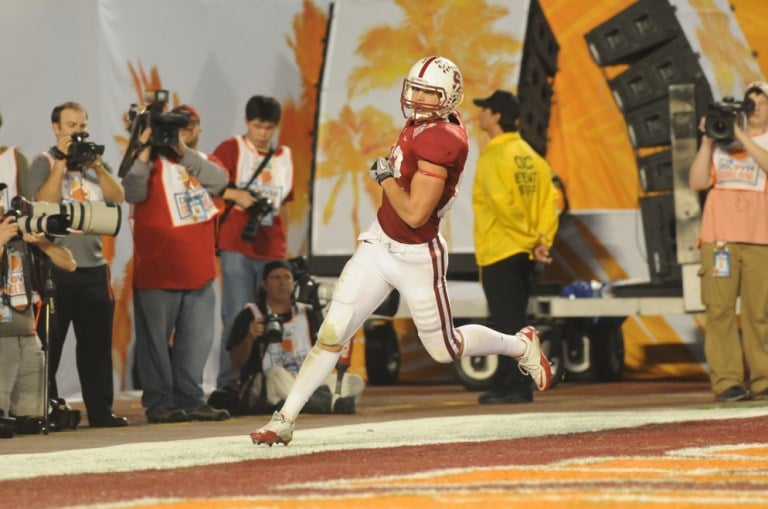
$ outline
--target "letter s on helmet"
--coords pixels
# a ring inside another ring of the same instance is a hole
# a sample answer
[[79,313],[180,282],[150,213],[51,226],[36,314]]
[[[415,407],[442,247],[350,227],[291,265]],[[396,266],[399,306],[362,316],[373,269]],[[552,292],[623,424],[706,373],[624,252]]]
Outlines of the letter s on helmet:
[[[401,95],[401,107],[403,114],[406,118],[423,119],[446,117],[459,106],[463,98],[463,79],[458,67],[451,61],[446,58],[438,56],[432,56],[421,59],[414,64],[403,83]],[[424,104],[413,99],[413,88],[438,92],[441,98],[437,105]]]

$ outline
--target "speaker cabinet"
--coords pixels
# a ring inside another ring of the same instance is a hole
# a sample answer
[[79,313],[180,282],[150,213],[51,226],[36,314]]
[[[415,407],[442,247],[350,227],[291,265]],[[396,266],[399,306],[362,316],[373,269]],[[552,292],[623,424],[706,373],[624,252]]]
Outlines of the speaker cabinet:
[[557,70],[557,62],[559,51],[559,46],[553,32],[546,19],[542,9],[537,0],[531,0],[530,5],[528,21],[524,44],[526,48],[530,48],[537,53],[541,61],[549,76],[554,76]]
[[596,27],[584,36],[594,60],[601,66],[618,64],[626,62],[666,42],[680,34],[682,30],[677,20],[674,7],[666,0],[641,0],[632,5]]
[[[670,144],[670,117],[669,98],[668,94],[663,97],[624,114],[631,143],[636,148],[657,146]],[[712,99],[711,89],[705,79],[702,78],[695,83],[696,118],[700,118],[705,115],[708,106]]]
[[668,88],[670,84],[701,81],[705,78],[698,58],[684,37],[676,37],[634,63],[625,71],[615,77],[608,82],[617,104],[622,111],[630,111],[668,95]]
[[547,133],[551,108],[549,102],[540,102],[533,100],[527,100],[521,97],[520,124],[520,134],[531,146],[538,153],[543,156],[546,154],[547,144]]
[[677,263],[676,248],[676,221],[674,209],[674,198],[672,193],[639,198],[646,248],[646,252],[651,283],[658,284],[678,283],[682,281],[681,266]]
[[553,90],[552,85],[553,77],[557,69],[557,58],[559,51],[559,46],[537,0],[531,0],[528,18],[517,93],[521,105],[520,118],[520,134],[542,156],[546,155],[547,143],[547,135]]
[[547,133],[551,108],[552,89],[551,82],[544,63],[536,52],[530,52],[525,55],[518,91],[518,96],[521,108],[520,113],[520,134],[542,157],[546,154],[547,140]]
[[674,175],[673,171],[671,150],[667,149],[647,156],[637,158],[637,163],[640,183],[643,191],[647,193],[652,192],[672,191],[674,184]]
[[668,100],[666,97],[624,114],[627,126],[630,141],[635,148],[644,147],[649,147],[669,144],[670,135],[669,122],[669,107]]

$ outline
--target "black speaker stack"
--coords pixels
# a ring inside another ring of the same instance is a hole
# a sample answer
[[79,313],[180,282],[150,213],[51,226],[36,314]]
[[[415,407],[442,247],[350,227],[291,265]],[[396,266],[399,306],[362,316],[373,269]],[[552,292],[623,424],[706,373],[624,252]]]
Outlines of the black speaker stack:
[[695,88],[696,118],[704,117],[708,105],[712,102],[712,93],[697,55],[688,41],[677,18],[675,7],[666,0],[640,0],[588,32],[585,39],[592,57],[600,67],[624,64],[627,68],[607,81],[617,106],[624,116],[630,141],[635,149],[655,148],[650,154],[636,157],[638,173],[643,191],[651,195],[640,198],[640,209],[643,222],[651,282],[657,284],[675,283],[681,281],[680,269],[676,259],[675,220],[674,202],[672,193],[674,179],[671,150],[669,86],[675,84],[693,84]]
[[557,62],[559,46],[539,4],[537,0],[530,0],[529,8],[517,94],[521,105],[520,118],[520,134],[542,157],[547,153],[547,131],[550,117],[554,77],[557,71]]

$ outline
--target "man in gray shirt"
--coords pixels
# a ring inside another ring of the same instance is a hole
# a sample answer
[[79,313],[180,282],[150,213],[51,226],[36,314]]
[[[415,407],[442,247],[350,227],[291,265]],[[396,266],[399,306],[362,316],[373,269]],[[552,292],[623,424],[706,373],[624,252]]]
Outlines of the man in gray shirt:
[[[109,267],[103,255],[101,236],[93,234],[75,234],[56,239],[56,243],[69,249],[77,262],[77,270],[70,273],[54,268],[52,274],[55,290],[55,323],[51,330],[49,360],[50,397],[57,398],[58,394],[55,378],[70,323],[73,325],[76,338],[76,362],[90,427],[111,427],[126,426],[126,418],[115,415],[112,409],[113,396],[112,343],[114,300],[111,288]],[[66,102],[54,108],[50,119],[57,143],[47,151],[35,157],[30,168],[29,191],[35,200],[56,203],[106,200],[121,203],[124,198],[123,187],[106,166],[99,155],[72,168],[67,160],[73,143],[72,135],[85,132],[89,117],[82,105],[74,102]]]

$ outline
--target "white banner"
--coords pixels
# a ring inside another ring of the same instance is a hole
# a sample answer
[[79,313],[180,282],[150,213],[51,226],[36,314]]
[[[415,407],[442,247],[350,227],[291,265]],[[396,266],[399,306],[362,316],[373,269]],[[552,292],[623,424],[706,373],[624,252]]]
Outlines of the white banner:
[[[122,117],[132,103],[140,103],[145,89],[166,88],[172,93],[173,104],[188,103],[196,106],[202,117],[201,151],[210,152],[225,138],[245,132],[244,107],[250,96],[258,94],[274,96],[283,104],[301,104],[304,82],[296,60],[302,44],[296,42],[299,16],[314,9],[326,15],[330,2],[326,0],[224,0],[128,0],[32,0],[26,1],[0,0],[0,44],[3,56],[3,70],[0,82],[0,112],[4,118],[0,139],[3,145],[18,145],[28,158],[49,148],[55,140],[50,123],[51,109],[64,101],[80,101],[89,112],[89,141],[105,145],[104,158],[117,173],[127,135]],[[129,345],[132,341],[131,283],[126,277],[133,251],[130,230],[126,222],[115,241],[112,275],[117,304],[113,353],[117,391],[131,384]],[[58,376],[59,389],[65,397],[80,392],[74,361],[74,337],[70,331]],[[289,230],[289,250],[296,254],[306,234],[306,221],[297,220]],[[206,386],[213,386],[218,365],[218,337],[206,371]],[[316,46],[321,47],[321,31]]]
[[[472,141],[458,197],[452,209],[442,223],[441,232],[446,239],[451,253],[474,253],[471,191],[479,141],[483,135],[471,120],[479,110],[471,101],[476,98],[489,96],[497,87],[517,91],[529,6],[529,0],[497,0],[484,2],[485,6],[466,12],[479,20],[492,11],[496,17],[491,26],[491,32],[472,35],[459,33],[464,29],[472,31],[473,19],[463,19],[463,26],[447,26],[449,21],[458,21],[460,6],[445,5],[436,10],[433,3],[412,2],[407,5],[389,0],[343,0],[334,2],[320,97],[316,168],[314,181],[312,227],[312,255],[350,255],[355,247],[357,235],[372,222],[380,201],[380,190],[368,176],[368,169],[375,159],[388,153],[405,121],[399,105],[402,83],[412,65],[423,56],[440,55],[454,61],[464,76],[465,98],[459,109],[468,125]],[[514,51],[484,53],[483,41],[491,38]],[[460,44],[443,44],[449,27],[452,37],[467,38]],[[446,20],[446,26],[429,26],[429,20]]]

